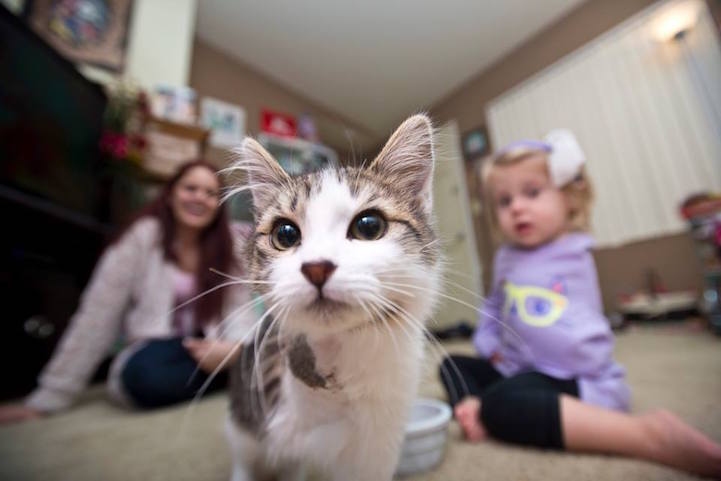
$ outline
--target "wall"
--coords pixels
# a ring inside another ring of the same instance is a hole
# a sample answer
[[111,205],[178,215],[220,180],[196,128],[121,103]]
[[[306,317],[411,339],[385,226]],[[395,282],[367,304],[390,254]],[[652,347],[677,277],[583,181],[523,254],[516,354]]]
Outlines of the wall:
[[[130,79],[146,89],[151,89],[160,84],[174,86],[186,86],[188,83],[195,26],[197,0],[136,0],[133,4],[128,35],[128,46],[124,76]],[[89,66],[83,66],[79,69],[91,79],[103,83],[107,83],[113,80],[115,76],[107,71]]]
[[194,37],[197,0],[143,0],[134,2],[133,22],[130,33],[127,67],[128,73],[139,81],[142,86],[151,87],[160,82],[173,86],[187,86],[190,70],[191,52]]
[[[197,90],[199,97],[208,96],[240,105],[246,110],[246,129],[248,134],[253,135],[259,133],[261,110],[265,108],[296,115],[307,112],[314,118],[321,140],[336,150],[341,161],[354,154],[349,140],[344,133],[344,126],[350,126],[362,142],[367,141],[362,131],[340,115],[324,108],[272,80],[196,37],[194,44],[190,76],[190,86]],[[214,151],[210,153],[211,160],[220,160],[224,154],[220,151]],[[362,153],[355,152],[356,157]]]
[[[590,0],[535,36],[439,102],[431,109],[431,113],[439,123],[455,118],[461,132],[485,123],[484,113],[486,105],[489,101],[653,3],[653,0]],[[596,250],[595,254],[605,309],[612,309],[619,294],[644,288],[646,272],[653,266],[669,289],[688,289],[699,290],[701,285],[701,270],[696,258],[692,242],[685,233],[616,247]],[[479,248],[484,266],[490,266],[492,248],[482,243]]]
[[651,4],[655,0],[590,0],[528,40],[512,52],[435,104],[431,111],[436,120],[442,122],[453,118],[457,121],[461,132],[485,123],[484,112],[487,102],[604,32]]

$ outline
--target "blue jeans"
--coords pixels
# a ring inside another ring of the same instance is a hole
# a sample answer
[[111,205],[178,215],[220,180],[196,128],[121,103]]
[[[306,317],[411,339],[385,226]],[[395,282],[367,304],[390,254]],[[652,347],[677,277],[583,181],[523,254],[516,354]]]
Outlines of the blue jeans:
[[[194,398],[209,376],[199,368],[196,362],[182,345],[182,337],[154,340],[150,341],[129,358],[122,370],[120,378],[125,392],[139,408],[155,408],[173,404]],[[208,393],[224,388],[227,384],[227,373],[223,370],[211,382],[203,394]]]

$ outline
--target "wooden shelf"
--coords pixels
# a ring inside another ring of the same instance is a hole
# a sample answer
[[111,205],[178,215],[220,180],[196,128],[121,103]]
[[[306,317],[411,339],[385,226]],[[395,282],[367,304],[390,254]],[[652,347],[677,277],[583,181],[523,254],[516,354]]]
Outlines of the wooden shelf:
[[200,158],[204,158],[208,139],[210,134],[210,130],[197,126],[175,122],[155,117],[151,117],[146,126],[144,134],[148,143],[143,161],[143,168],[148,174],[165,179],[171,177],[178,166],[188,161]]

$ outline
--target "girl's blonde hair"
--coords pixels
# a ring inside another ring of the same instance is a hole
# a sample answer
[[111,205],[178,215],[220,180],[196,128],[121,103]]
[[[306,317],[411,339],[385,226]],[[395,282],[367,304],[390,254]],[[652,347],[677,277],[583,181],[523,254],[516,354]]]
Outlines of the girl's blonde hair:
[[[498,239],[502,238],[494,206],[494,201],[489,180],[494,167],[514,165],[533,158],[541,158],[545,160],[547,172],[550,177],[550,172],[548,168],[549,152],[540,146],[519,145],[503,151],[484,162],[481,171],[481,176],[484,204],[489,207],[486,210],[493,234]],[[568,199],[570,208],[569,213],[569,223],[571,231],[588,231],[590,227],[590,211],[593,199],[592,187],[586,173],[585,167],[581,167],[581,171],[575,179],[560,189]]]

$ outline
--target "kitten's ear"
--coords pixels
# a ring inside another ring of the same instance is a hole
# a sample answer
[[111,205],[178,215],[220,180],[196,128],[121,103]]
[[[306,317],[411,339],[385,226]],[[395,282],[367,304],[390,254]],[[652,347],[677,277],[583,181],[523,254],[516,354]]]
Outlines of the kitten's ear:
[[369,168],[379,174],[383,178],[412,197],[417,197],[428,214],[432,211],[432,182],[434,161],[433,140],[433,128],[430,119],[425,115],[416,115],[406,119],[393,134]]
[[247,184],[252,193],[255,209],[261,209],[270,203],[277,195],[279,189],[290,181],[290,177],[266,149],[254,139],[247,137],[235,151],[240,157],[236,165],[247,173],[248,179]]

